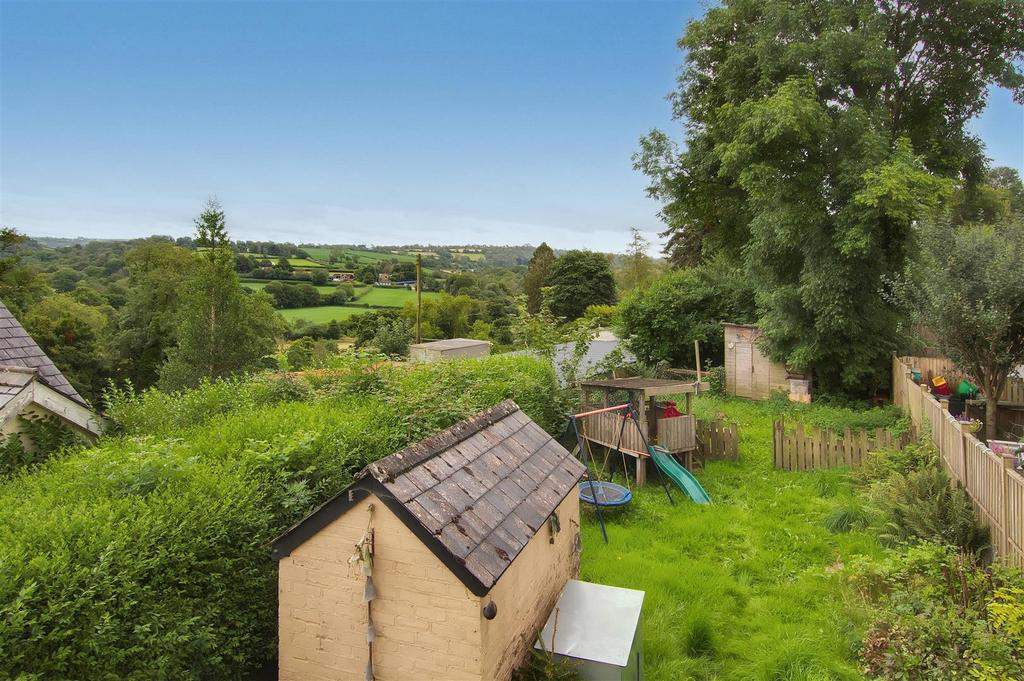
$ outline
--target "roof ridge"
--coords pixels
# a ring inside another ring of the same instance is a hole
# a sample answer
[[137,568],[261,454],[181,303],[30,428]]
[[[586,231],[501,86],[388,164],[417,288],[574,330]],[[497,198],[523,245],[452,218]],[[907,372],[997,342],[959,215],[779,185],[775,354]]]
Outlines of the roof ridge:
[[366,466],[356,474],[355,478],[359,479],[368,475],[383,483],[393,481],[396,477],[425,462],[442,452],[456,445],[495,423],[504,419],[519,410],[519,406],[511,399],[507,399],[500,403],[403,449]]

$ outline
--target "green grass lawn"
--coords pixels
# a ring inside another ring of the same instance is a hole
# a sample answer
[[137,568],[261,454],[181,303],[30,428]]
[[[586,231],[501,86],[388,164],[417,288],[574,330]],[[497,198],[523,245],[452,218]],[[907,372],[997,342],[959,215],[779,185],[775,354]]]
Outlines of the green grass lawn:
[[[646,591],[643,637],[647,678],[655,680],[815,681],[861,679],[856,658],[860,615],[845,597],[840,567],[854,555],[880,556],[883,548],[865,532],[831,534],[821,523],[829,511],[854,496],[848,470],[784,473],[771,466],[772,404],[700,398],[694,407],[699,415],[724,414],[739,424],[740,452],[739,462],[712,462],[696,475],[712,499],[711,506],[696,506],[672,486],[676,507],[669,506],[653,467],[648,473],[648,487],[637,492],[633,505],[618,513],[607,514],[609,545],[604,545],[595,515],[584,506],[582,579]],[[900,415],[892,410],[855,411],[810,405],[791,408],[808,423],[875,427],[895,423]]]

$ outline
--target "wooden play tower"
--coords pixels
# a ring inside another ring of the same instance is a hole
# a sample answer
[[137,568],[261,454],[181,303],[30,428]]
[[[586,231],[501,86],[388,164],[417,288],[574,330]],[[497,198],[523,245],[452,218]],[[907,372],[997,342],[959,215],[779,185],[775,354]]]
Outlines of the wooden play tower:
[[[631,402],[639,415],[641,434],[635,426],[622,428],[623,412],[606,412],[585,416],[580,419],[582,427],[581,435],[592,444],[614,451],[621,435],[621,450],[636,459],[636,482],[643,485],[646,477],[645,462],[648,457],[641,435],[652,445],[657,446],[680,459],[688,470],[693,468],[693,452],[697,449],[696,426],[692,410],[692,398],[698,387],[692,382],[667,379],[633,378],[581,381],[583,411]],[[685,405],[675,405],[657,400],[670,395],[685,395]]]

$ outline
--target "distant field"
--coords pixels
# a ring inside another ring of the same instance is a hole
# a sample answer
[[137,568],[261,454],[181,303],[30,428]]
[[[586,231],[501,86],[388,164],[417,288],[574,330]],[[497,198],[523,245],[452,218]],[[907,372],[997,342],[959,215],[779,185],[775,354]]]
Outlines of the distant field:
[[481,253],[452,253],[454,258],[461,258],[476,262],[485,260],[486,258],[485,254]]
[[[381,306],[402,307],[408,302],[415,302],[416,298],[416,292],[403,288],[384,288],[374,287],[363,295],[359,296],[356,302],[358,304],[367,304]],[[424,300],[437,295],[437,293],[424,291],[423,296]]]
[[351,306],[320,306],[316,307],[282,309],[277,311],[289,322],[301,319],[315,323],[325,323],[335,320],[343,321],[354,315],[372,311],[366,308]]
[[[241,282],[243,287],[258,290],[262,290],[270,281],[260,281],[258,282],[248,281]],[[335,290],[336,286],[328,285],[314,286],[321,293],[331,293]],[[284,281],[281,283],[285,283],[291,285],[302,283],[310,283],[298,281],[295,282]]]
[[[326,268],[325,264],[308,259],[302,258],[288,258],[287,260],[292,267],[307,268]],[[268,255],[252,253],[242,253],[240,254],[250,256],[258,260],[267,259],[275,263],[279,260],[279,256]]]
[[344,256],[352,256],[361,264],[378,262],[383,260],[396,259],[402,262],[411,262],[415,260],[414,255],[404,254],[395,254],[355,249],[332,249],[324,247],[304,247],[302,248],[310,257],[327,264],[332,250],[340,250]]

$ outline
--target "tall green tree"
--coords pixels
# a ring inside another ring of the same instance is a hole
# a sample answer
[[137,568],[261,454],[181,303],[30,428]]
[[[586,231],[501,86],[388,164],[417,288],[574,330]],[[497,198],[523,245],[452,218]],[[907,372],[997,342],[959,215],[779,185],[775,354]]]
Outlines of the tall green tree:
[[1010,372],[1024,361],[1024,277],[1021,272],[1024,261],[1024,221],[1018,215],[1013,221],[994,225],[977,225],[955,228],[945,221],[926,228],[923,262],[913,273],[919,278],[918,291],[920,296],[912,307],[920,312],[919,320],[935,331],[940,349],[981,386],[986,400],[986,439],[996,438],[997,402]]
[[551,287],[550,308],[554,315],[571,321],[580,318],[589,305],[611,305],[617,302],[616,287],[613,274],[607,257],[602,254],[583,250],[573,250],[567,252],[557,259],[551,269],[548,282]]
[[152,239],[135,246],[125,256],[129,277],[128,291],[125,303],[119,312],[116,344],[120,377],[129,379],[138,388],[145,388],[155,384],[168,352],[175,343],[178,307],[184,285],[195,263],[195,254],[166,240]]
[[620,275],[621,286],[624,291],[629,291],[646,286],[653,280],[657,273],[655,263],[647,252],[651,244],[636,227],[632,227],[631,232],[631,237],[624,256],[623,266]]
[[554,251],[543,241],[535,250],[529,262],[524,284],[524,288],[527,295],[527,311],[531,314],[537,314],[541,309],[543,302],[542,290],[547,284],[550,273],[556,259]]
[[212,199],[196,221],[197,243],[202,249],[197,256],[195,265],[184,284],[176,321],[177,345],[169,351],[167,361],[160,373],[161,388],[171,390],[194,386],[204,378],[215,378],[258,368],[264,357],[274,351],[275,315],[270,296],[262,292],[249,293],[240,285],[234,265],[234,256],[229,246],[223,209]]
[[983,181],[985,164],[982,143],[966,130],[966,124],[983,109],[989,85],[1011,88],[1017,101],[1024,102],[1024,76],[1016,64],[1024,52],[1024,4],[1016,0],[941,2],[933,0],[821,0],[728,0],[689,25],[680,43],[687,57],[672,99],[675,117],[684,123],[685,146],[681,151],[666,134],[656,131],[643,140],[634,164],[652,178],[648,193],[662,200],[669,254],[676,265],[698,262],[708,253],[721,252],[741,262],[757,278],[759,319],[773,359],[814,371],[823,390],[864,390],[883,381],[887,355],[897,346],[897,316],[883,294],[884,278],[902,272],[912,245],[915,222],[928,215],[956,181],[969,185]]

